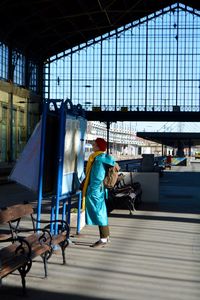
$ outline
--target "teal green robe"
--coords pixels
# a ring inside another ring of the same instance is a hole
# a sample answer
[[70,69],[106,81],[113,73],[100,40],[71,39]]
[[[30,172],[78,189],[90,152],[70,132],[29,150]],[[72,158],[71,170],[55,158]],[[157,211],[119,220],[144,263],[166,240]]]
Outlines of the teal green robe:
[[106,171],[106,167],[113,166],[115,165],[115,161],[113,157],[107,154],[103,153],[96,157],[93,163],[90,175],[90,178],[89,183],[87,188],[85,204],[86,204],[86,224],[88,225],[92,225],[107,226],[108,224],[108,219],[106,206],[105,199],[105,189],[103,183],[103,181],[105,177]]

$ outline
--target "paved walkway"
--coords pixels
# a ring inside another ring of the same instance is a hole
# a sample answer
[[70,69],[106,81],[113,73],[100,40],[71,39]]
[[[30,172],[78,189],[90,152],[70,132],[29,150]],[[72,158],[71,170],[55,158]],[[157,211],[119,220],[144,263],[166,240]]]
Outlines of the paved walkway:
[[[67,250],[67,265],[62,267],[60,254],[54,255],[49,262],[49,275],[48,279],[43,279],[43,266],[41,260],[37,259],[27,277],[28,299],[69,300],[101,299],[124,300],[200,300],[200,294],[200,171],[200,165],[186,167],[173,167],[171,171],[166,171],[160,182],[160,203],[158,207],[144,206],[131,216],[125,210],[116,210],[112,212],[109,218],[111,234],[111,242],[107,247],[100,249],[94,249],[89,246],[98,239],[98,230],[96,226],[92,227],[85,226],[79,237],[74,236],[70,237],[72,242]],[[35,203],[36,195],[15,184],[0,185],[0,204],[10,204],[20,202],[27,199]],[[0,294],[7,299],[20,299],[21,287],[20,278],[17,273],[4,278]]]

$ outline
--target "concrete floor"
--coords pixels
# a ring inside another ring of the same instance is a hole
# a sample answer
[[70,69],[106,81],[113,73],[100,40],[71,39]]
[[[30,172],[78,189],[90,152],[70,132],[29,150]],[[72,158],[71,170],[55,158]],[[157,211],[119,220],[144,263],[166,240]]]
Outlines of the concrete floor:
[[[166,171],[164,175],[160,180],[160,201],[158,206],[144,205],[131,216],[124,210],[116,210],[111,213],[109,219],[111,235],[111,242],[104,248],[97,250],[89,246],[98,239],[98,227],[86,226],[81,232],[80,236],[71,236],[71,243],[67,250],[67,266],[60,265],[62,261],[60,253],[53,255],[49,262],[49,275],[47,279],[43,278],[43,266],[41,260],[37,258],[27,276],[27,299],[57,299],[88,300],[92,299],[133,300],[200,300],[200,164],[192,164],[187,167],[173,167],[171,171]],[[0,206],[9,205],[27,200],[36,204],[36,195],[15,184],[0,185]],[[0,289],[1,299],[21,299],[21,284],[19,275],[16,273],[3,279],[3,285]]]

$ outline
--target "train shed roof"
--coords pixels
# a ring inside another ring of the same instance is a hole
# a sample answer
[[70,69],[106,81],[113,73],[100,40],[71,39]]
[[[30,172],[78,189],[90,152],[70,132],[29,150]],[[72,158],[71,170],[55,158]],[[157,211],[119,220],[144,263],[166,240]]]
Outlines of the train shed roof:
[[[173,0],[152,1],[146,0],[87,0],[83,1],[79,0],[68,1],[64,0],[5,0],[0,2],[0,10],[1,14],[0,23],[0,41],[12,46],[22,52],[38,60],[44,60],[49,57],[57,54],[65,50],[89,41],[94,38],[102,35],[135,20],[136,20],[162,9],[177,2]],[[196,0],[182,0],[181,3],[192,7],[198,9],[200,8],[200,2]]]

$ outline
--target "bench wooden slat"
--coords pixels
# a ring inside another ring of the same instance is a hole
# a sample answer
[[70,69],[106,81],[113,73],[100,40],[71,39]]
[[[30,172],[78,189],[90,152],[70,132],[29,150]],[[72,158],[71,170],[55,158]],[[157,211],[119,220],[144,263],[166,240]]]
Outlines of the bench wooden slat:
[[48,251],[51,251],[51,243],[50,239],[46,239],[48,240],[44,243],[43,243],[39,241],[39,237],[41,237],[41,233],[39,236],[37,233],[35,233],[31,235],[25,238],[25,239],[29,244],[31,248],[31,257],[34,258],[43,254]]
[[0,224],[4,224],[10,221],[13,221],[19,218],[23,217],[27,215],[33,214],[33,208],[31,204],[27,204],[21,205],[22,204],[18,204],[10,207],[6,207],[5,209],[1,209],[0,212]]
[[1,249],[0,250],[0,279],[1,279],[14,272],[17,270],[19,271],[21,277],[23,290],[23,294],[25,294],[26,290],[26,283],[25,278],[31,267],[32,263],[32,261],[30,255],[30,248],[27,242],[23,240],[20,238],[16,238],[15,240],[5,241],[8,243],[12,242],[12,244],[5,246]]
[[18,256],[11,255],[10,258],[5,261],[1,262],[0,277],[2,278],[15,271],[20,267],[27,262],[27,258],[26,257],[22,255]]
[[66,233],[62,233],[58,235],[53,235],[52,239],[52,243],[55,245],[60,243],[61,242],[66,240]]
[[0,237],[0,241],[4,241],[10,238],[11,236],[11,234],[2,234],[1,232]]

